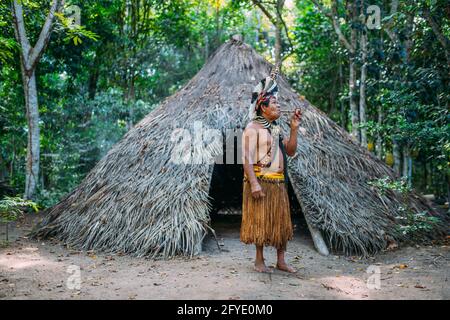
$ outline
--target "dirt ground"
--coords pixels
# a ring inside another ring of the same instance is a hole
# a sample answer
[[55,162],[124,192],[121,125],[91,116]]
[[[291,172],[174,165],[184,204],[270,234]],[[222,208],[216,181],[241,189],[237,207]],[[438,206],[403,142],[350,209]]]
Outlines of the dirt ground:
[[[203,254],[193,259],[176,258],[168,261],[154,261],[141,258],[71,250],[57,243],[31,241],[25,236],[39,217],[29,217],[15,226],[10,226],[10,245],[0,248],[0,299],[446,299],[450,299],[449,274],[449,245],[445,243],[429,246],[404,247],[366,259],[331,255],[327,257],[321,256],[314,250],[312,240],[302,224],[294,221],[296,225],[294,239],[288,246],[287,259],[300,271],[294,275],[276,271],[272,275],[253,272],[254,247],[242,244],[239,240],[240,216],[225,216],[214,220],[214,224],[222,251],[218,250],[216,241],[210,236],[205,239]],[[275,264],[275,249],[267,248],[266,253],[267,264]],[[5,226],[1,226],[0,239],[4,239]]]

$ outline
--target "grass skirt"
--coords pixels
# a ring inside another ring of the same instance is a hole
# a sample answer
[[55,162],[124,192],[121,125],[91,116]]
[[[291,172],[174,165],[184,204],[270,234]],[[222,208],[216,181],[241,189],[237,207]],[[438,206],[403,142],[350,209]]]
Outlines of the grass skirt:
[[287,241],[292,239],[293,233],[288,194],[284,180],[276,179],[257,178],[266,196],[257,200],[252,197],[250,182],[244,176],[243,189],[243,197],[242,220],[240,232],[240,239],[243,243],[268,246],[273,246],[278,249],[286,249]]

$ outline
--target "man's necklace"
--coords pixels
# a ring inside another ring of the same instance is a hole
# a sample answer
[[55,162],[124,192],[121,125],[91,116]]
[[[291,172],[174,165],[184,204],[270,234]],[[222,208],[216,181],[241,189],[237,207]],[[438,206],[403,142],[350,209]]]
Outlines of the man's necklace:
[[272,136],[278,136],[278,135],[280,132],[280,128],[276,123],[275,121],[271,122],[270,122],[265,118],[262,116],[257,116],[252,120],[254,121],[257,123],[258,123],[264,127],[262,128],[268,129]]
[[275,122],[269,122],[268,120],[261,116],[257,116],[252,120],[261,125],[271,133],[272,139],[271,149],[269,151],[267,155],[270,158],[265,161],[262,161],[264,166],[270,165],[272,159],[271,155],[273,150],[278,151],[277,144],[279,140],[280,128]]
[[266,129],[272,129],[272,123],[270,122],[265,118],[261,116],[256,116],[254,119],[254,121],[260,124]]

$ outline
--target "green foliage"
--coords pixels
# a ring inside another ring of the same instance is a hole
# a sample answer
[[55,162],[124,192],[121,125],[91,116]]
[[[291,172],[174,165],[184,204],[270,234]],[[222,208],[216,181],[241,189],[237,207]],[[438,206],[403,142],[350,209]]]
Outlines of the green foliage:
[[0,36],[0,62],[5,64],[13,58],[13,51],[17,49],[17,45],[15,41],[11,39],[4,38]]
[[296,62],[288,72],[293,85],[301,94],[306,96],[311,102],[318,106],[323,110],[328,112],[330,117],[337,121],[340,116],[341,104],[346,102],[345,98],[341,99],[342,95],[343,83],[339,80],[340,68],[342,69],[345,62],[345,54],[342,48],[335,38],[335,34],[331,24],[327,17],[320,13],[311,2],[297,1],[297,7],[298,11],[294,28],[292,32],[294,39],[294,49]]
[[98,41],[99,37],[97,34],[91,31],[87,30],[85,26],[79,25],[74,24],[73,19],[66,17],[61,13],[56,13],[55,15],[59,20],[66,32],[67,36],[65,37],[65,41],[68,42],[71,40],[73,41],[74,45],[78,45],[82,43],[82,37],[85,37],[94,41]]
[[[424,17],[424,11],[426,7],[448,43],[450,24],[446,14],[449,4],[445,1],[400,1],[397,14],[388,17],[390,6],[386,2],[374,1],[369,4],[380,6],[382,17],[382,30],[368,30],[368,57],[367,61],[368,75],[366,90],[367,100],[367,125],[359,125],[367,129],[369,141],[374,141],[380,136],[382,144],[381,154],[392,151],[392,142],[396,141],[401,149],[408,154],[413,154],[413,186],[418,189],[436,194],[438,198],[448,197],[448,184],[450,157],[448,150],[450,132],[448,103],[450,96],[450,68],[442,46],[429,22]],[[324,111],[334,120],[344,126],[350,123],[350,111],[348,107],[348,58],[333,29],[330,19],[321,13],[309,2],[297,1],[296,23],[293,31],[297,62],[290,73],[293,84],[301,94]],[[348,14],[342,2],[338,2],[338,12],[343,33],[350,40],[350,27]],[[398,43],[394,43],[386,31],[390,23],[390,31],[398,37]],[[359,50],[355,57],[359,71],[361,64]],[[329,2],[321,1],[329,9]],[[383,114],[379,123],[380,110]],[[360,31],[361,25],[354,25]]]
[[379,190],[381,194],[385,194],[387,190],[397,191],[398,192],[404,194],[406,194],[411,191],[411,187],[408,185],[407,178],[403,177],[397,180],[391,179],[388,176],[381,178],[368,181],[367,183],[375,187]]
[[419,232],[424,232],[431,231],[436,224],[442,222],[439,218],[431,215],[426,211],[417,212],[411,209],[408,205],[407,198],[408,194],[411,190],[411,187],[405,177],[397,180],[390,179],[389,177],[384,177],[384,178],[368,181],[368,184],[376,187],[381,194],[385,194],[389,190],[401,193],[403,196],[404,203],[397,208],[397,215],[395,218],[398,223],[396,227],[398,232],[405,236],[414,237],[415,234]]
[[[177,91],[190,80],[219,46],[233,34],[241,33],[246,41],[268,59],[273,57],[275,36],[263,13],[247,0],[210,1],[198,0],[140,1],[136,0],[74,1],[66,3],[80,7],[81,25],[75,26],[68,16],[60,13],[51,40],[37,70],[41,137],[41,166],[37,203],[44,207],[51,206],[78,185],[99,160],[127,131],[164,99]],[[369,44],[367,95],[368,136],[370,140],[381,137],[384,151],[390,151],[393,138],[407,151],[416,152],[413,164],[413,184],[407,187],[404,182],[383,180],[372,182],[380,191],[395,190],[405,193],[408,187],[421,188],[442,197],[447,194],[450,156],[450,127],[448,123],[449,69],[442,46],[423,14],[426,7],[448,40],[450,33],[445,1],[401,1],[398,14],[388,18],[389,6],[377,0],[371,3],[381,6],[384,25],[392,20],[392,28],[401,40],[411,39],[411,48],[394,44],[383,30],[368,30]],[[348,93],[348,54],[339,41],[329,19],[316,8],[311,1],[295,1],[295,7],[282,13],[288,26],[293,53],[283,62],[283,72],[298,92],[342,125],[349,124]],[[2,0],[0,9],[0,184],[5,183],[18,193],[24,190],[27,140],[27,126],[20,70],[9,5]],[[48,10],[48,1],[23,1],[27,31],[31,43],[35,43]],[[343,32],[348,38],[351,27],[349,21],[340,19]],[[339,2],[338,13],[341,18],[348,17],[343,2]],[[290,46],[283,32],[282,45],[285,55]],[[408,27],[408,18],[415,16],[413,29]],[[378,122],[378,111],[383,111],[383,121]],[[358,69],[362,66],[357,54],[356,59]],[[328,9],[330,1],[322,1]]]
[[0,220],[2,223],[16,221],[19,217],[23,216],[23,210],[27,207],[31,208],[37,212],[38,208],[37,204],[29,200],[25,200],[19,197],[13,197],[5,196],[4,199],[0,200]]
[[399,233],[400,231],[403,235],[414,236],[415,233],[420,232],[424,232],[431,231],[435,225],[441,221],[439,218],[435,217],[429,215],[427,211],[423,211],[418,213],[407,211],[405,208],[406,214],[395,217],[401,223],[397,226]]
[[0,38],[0,65],[10,63],[12,60],[14,51],[18,49],[15,41],[12,37],[8,37],[8,33],[3,31],[9,27],[9,21],[7,17],[9,13],[9,9],[6,3],[0,2],[0,29],[1,33]]

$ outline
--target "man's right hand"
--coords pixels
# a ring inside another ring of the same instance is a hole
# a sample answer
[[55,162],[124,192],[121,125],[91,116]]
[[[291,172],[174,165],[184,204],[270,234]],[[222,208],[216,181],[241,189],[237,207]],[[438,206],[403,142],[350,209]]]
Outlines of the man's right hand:
[[254,182],[256,183],[251,184],[251,190],[253,198],[258,199],[264,197],[265,197],[265,193],[262,190],[262,188],[258,182]]

